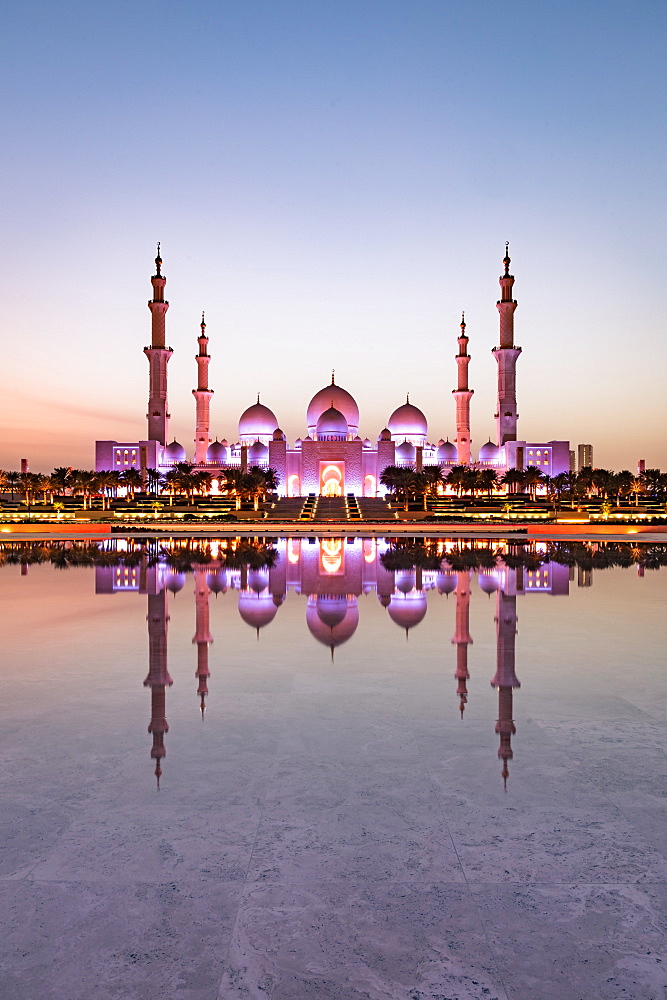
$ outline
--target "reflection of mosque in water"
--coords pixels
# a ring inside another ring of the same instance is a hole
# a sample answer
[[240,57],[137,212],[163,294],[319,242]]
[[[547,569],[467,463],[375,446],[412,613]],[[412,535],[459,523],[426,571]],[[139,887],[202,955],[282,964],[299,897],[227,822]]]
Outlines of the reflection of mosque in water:
[[[358,596],[375,592],[392,622],[407,633],[427,616],[427,592],[455,595],[455,630],[451,641],[456,647],[454,675],[461,719],[468,700],[468,648],[473,642],[469,629],[469,609],[473,576],[482,592],[495,596],[496,670],[490,684],[498,691],[498,717],[495,730],[500,739],[499,751],[505,783],[513,754],[511,740],[516,731],[513,716],[513,691],[521,685],[515,674],[516,596],[534,594],[568,595],[571,569],[556,563],[542,564],[533,569],[500,562],[493,570],[447,569],[447,543],[443,543],[442,562],[438,571],[416,567],[395,571],[386,568],[381,557],[388,548],[387,543],[373,539],[296,538],[277,541],[277,557],[270,567],[229,567],[212,546],[213,560],[193,568],[195,608],[196,681],[202,717],[204,713],[209,679],[209,646],[213,642],[209,622],[209,596],[237,591],[239,616],[258,633],[274,620],[289,591],[307,596],[306,623],[311,634],[332,652],[353,637],[359,622]],[[167,663],[168,595],[178,593],[185,585],[187,576],[163,563],[150,564],[146,556],[137,566],[96,566],[96,592],[100,594],[134,591],[148,595],[149,670],[144,684],[151,689],[151,751],[159,784],[168,728],[165,705],[167,687],[172,685]]]

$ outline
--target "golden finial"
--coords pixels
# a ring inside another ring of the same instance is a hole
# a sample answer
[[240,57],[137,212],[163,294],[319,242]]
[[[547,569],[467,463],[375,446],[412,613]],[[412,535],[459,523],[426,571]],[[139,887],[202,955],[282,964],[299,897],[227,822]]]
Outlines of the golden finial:
[[331,384],[332,385],[336,384],[335,383],[335,369],[332,369]]
[[158,240],[157,247],[157,255],[155,259],[156,268],[157,276],[161,276],[161,267],[162,261],[160,251],[160,243]]

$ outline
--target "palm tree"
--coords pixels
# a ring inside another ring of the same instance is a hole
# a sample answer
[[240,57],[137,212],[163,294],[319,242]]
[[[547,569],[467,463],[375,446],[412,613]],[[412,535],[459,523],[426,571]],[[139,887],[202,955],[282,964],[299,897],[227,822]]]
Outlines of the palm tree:
[[630,491],[634,496],[634,504],[638,505],[639,495],[644,492],[645,485],[643,476],[640,475],[633,478],[630,487]]
[[508,468],[501,478],[501,482],[507,487],[507,493],[517,493],[518,491],[517,486],[523,486],[525,482],[525,472],[516,468]]
[[68,488],[70,488],[70,478],[73,471],[72,467],[56,467],[51,475],[51,480],[54,486],[54,490],[59,492],[61,495],[65,493]]
[[486,491],[489,498],[491,498],[493,489],[498,487],[498,477],[496,471],[490,468],[486,468],[477,471],[477,480],[479,488]]
[[164,485],[165,481],[165,477],[158,469],[148,468],[145,471],[148,490],[152,493],[157,494]]
[[445,482],[451,487],[457,490],[457,494],[460,498],[465,487],[467,489],[469,466],[462,464],[453,465],[445,478]]
[[144,484],[142,475],[140,470],[130,468],[122,471],[119,475],[119,479],[122,483],[128,489],[130,500],[134,500],[134,494],[136,490],[141,490]]
[[72,495],[83,494],[83,509],[87,510],[87,499],[97,484],[96,479],[96,473],[92,471],[82,470],[71,470],[69,482],[69,487],[72,491]]
[[6,485],[10,488],[12,502],[14,499],[14,494],[18,490],[21,483],[21,473],[16,471],[8,471],[6,474]]
[[528,487],[531,498],[535,501],[537,488],[543,481],[544,475],[540,469],[531,465],[529,468],[524,471],[524,485]]
[[597,468],[592,472],[592,483],[598,495],[607,498],[612,488],[612,483],[613,475],[610,470]]
[[616,504],[619,505],[621,497],[626,496],[631,492],[631,486],[633,479],[633,474],[628,470],[623,470],[613,475],[610,487],[616,495]]
[[116,492],[118,487],[122,483],[121,474],[110,470],[97,473],[97,486],[102,494],[102,510],[107,509],[109,500],[112,494]]
[[388,489],[392,494],[398,494],[401,474],[403,470],[403,467],[393,466],[387,466],[380,475],[380,483]]
[[422,474],[424,485],[424,510],[427,510],[427,496],[432,496],[437,495],[438,490],[444,483],[441,466],[437,465],[427,465],[422,469]]

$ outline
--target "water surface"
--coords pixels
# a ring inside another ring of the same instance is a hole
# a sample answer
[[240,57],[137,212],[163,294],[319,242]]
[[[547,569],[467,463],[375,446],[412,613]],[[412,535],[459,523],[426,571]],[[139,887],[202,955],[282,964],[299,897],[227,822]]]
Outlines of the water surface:
[[260,545],[142,541],[137,538],[82,546],[28,544],[3,546],[0,591],[3,618],[2,783],[2,964],[0,994],[13,998],[228,997],[406,998],[665,999],[667,842],[664,825],[667,559],[661,546],[431,542],[398,545],[367,539],[295,539]]

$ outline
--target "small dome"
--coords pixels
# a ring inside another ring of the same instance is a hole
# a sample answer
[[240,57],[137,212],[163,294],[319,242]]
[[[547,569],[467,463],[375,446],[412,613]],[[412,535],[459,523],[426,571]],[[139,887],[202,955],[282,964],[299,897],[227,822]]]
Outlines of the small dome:
[[273,434],[273,441],[285,441],[286,437],[283,431],[278,427]]
[[165,447],[165,457],[167,461],[173,463],[178,462],[182,462],[186,460],[186,454],[185,450],[181,444],[175,440]]
[[225,571],[219,569],[206,575],[206,582],[209,589],[213,594],[225,593],[227,589]]
[[393,436],[421,436],[425,437],[427,433],[427,423],[426,418],[422,411],[408,401],[393,412],[388,422],[388,428]]
[[344,415],[332,405],[331,407],[321,414],[317,422],[316,431],[318,438],[327,437],[332,437],[342,439],[347,438],[348,432],[348,424]]
[[277,613],[277,607],[274,603],[272,596],[267,589],[258,593],[251,590],[239,593],[238,606],[239,615],[246,624],[258,630],[271,622]]
[[311,400],[308,406],[306,419],[308,431],[310,435],[314,434],[319,419],[328,408],[332,407],[339,411],[344,417],[348,426],[349,432],[354,434],[358,433],[359,419],[359,411],[356,402],[349,392],[334,383],[332,377],[332,383],[316,393]]
[[363,447],[366,448],[371,448],[372,446],[370,439],[366,438],[363,442]]
[[170,591],[174,595],[184,588],[183,587],[186,581],[186,574],[174,572],[173,571],[168,573],[165,579],[165,583],[166,589]]
[[501,450],[490,440],[480,448],[479,455],[479,461],[494,461],[498,459]]
[[450,570],[438,573],[436,579],[436,585],[437,589],[440,594],[447,594],[451,593],[456,589],[458,577],[457,573]]
[[406,594],[399,592],[394,594],[387,609],[390,618],[400,627],[407,630],[419,624],[427,613],[427,597],[422,591],[413,591]]
[[227,455],[227,447],[216,439],[216,440],[209,445],[206,454],[206,460],[212,462],[222,462],[226,461]]
[[262,436],[272,436],[278,425],[275,415],[269,408],[259,402],[259,397],[257,402],[251,406],[247,408],[241,416],[239,422],[239,435],[244,437],[253,436],[257,437]]
[[391,441],[391,433],[389,429],[385,427],[380,433],[378,440],[381,441]]
[[490,594],[498,590],[501,584],[501,579],[496,571],[491,571],[489,572],[480,572],[477,577],[477,581],[480,588],[484,593]]
[[269,451],[268,446],[263,444],[259,441],[254,442],[248,450],[248,459],[251,463],[255,463],[267,460]]
[[414,460],[415,456],[415,447],[407,441],[403,441],[403,443],[398,446],[395,453],[397,459],[408,460]]
[[441,443],[438,448],[437,454],[439,462],[456,462],[458,457],[457,446],[448,440]]

